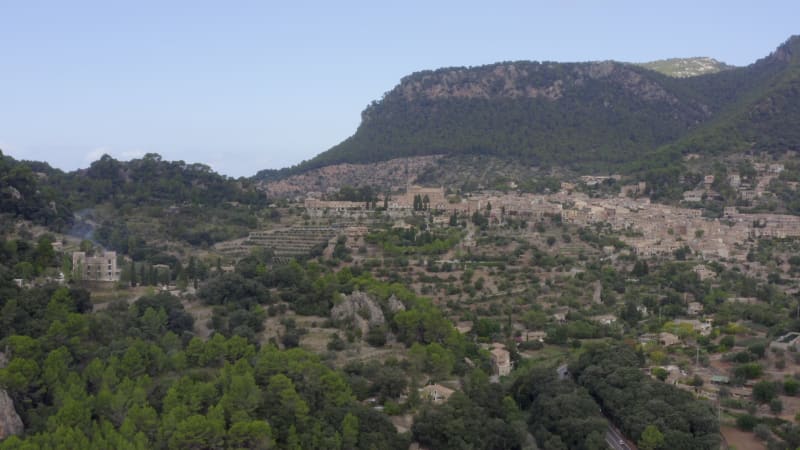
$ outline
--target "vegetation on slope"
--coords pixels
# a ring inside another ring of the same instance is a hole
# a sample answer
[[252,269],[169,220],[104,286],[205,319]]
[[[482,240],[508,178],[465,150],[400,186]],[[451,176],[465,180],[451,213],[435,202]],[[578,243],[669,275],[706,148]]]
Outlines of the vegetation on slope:
[[[91,164],[88,169],[66,173],[41,162],[18,162],[7,156],[0,159],[0,178],[3,182],[0,194],[0,212],[47,226],[53,230],[94,239],[108,248],[141,260],[159,251],[153,247],[155,242],[168,240],[196,246],[209,246],[220,241],[246,236],[248,231],[258,228],[260,219],[269,220],[268,201],[252,182],[244,178],[236,180],[216,173],[204,164],[188,164],[182,161],[166,161],[156,154],[148,154],[141,158],[123,162],[106,155]],[[76,227],[73,211],[80,213]]]
[[661,73],[668,76],[681,78],[716,73],[735,68],[735,67],[708,57],[694,57],[692,58],[672,58],[637,64],[642,67]]
[[714,120],[670,146],[686,153],[717,154],[751,150],[774,152],[800,149],[800,130],[795,126],[800,120],[800,35],[788,40],[772,54],[745,68],[728,71],[718,74],[689,80],[697,89],[716,90],[715,95],[723,95],[726,90],[732,98],[731,105],[723,110]]
[[690,393],[653,379],[643,373],[638,367],[644,360],[631,349],[623,345],[616,345],[612,347],[593,349],[583,354],[577,363],[571,369],[577,379],[598,401],[606,414],[618,425],[625,435],[634,437],[643,435],[648,426],[656,426],[664,439],[663,448],[677,449],[714,449],[719,447],[719,426],[715,412],[709,403],[699,401]]
[[[693,125],[706,119],[707,109],[696,94],[685,90],[674,80],[644,69],[612,62],[573,64],[517,62],[468,69],[444,69],[411,75],[379,102],[373,103],[363,114],[363,121],[355,135],[300,167],[307,169],[340,162],[371,162],[393,157],[429,154],[478,153],[502,156],[523,156],[537,164],[612,166],[632,158],[642,148],[654,148],[672,141],[685,134]],[[517,75],[496,76],[497,71],[506,71]],[[450,91],[440,94],[440,86]]]
[[6,156],[0,150],[0,214],[6,214],[14,218],[29,220],[37,224],[47,226],[55,230],[62,230],[69,227],[72,222],[72,212],[59,191],[50,186],[31,169],[30,165]]
[[794,36],[769,56],[749,66],[684,78],[674,78],[638,66],[613,62],[565,63],[510,62],[470,68],[449,68],[412,74],[362,113],[362,122],[354,135],[313,159],[280,171],[262,171],[257,178],[269,180],[336,163],[367,163],[401,157],[435,154],[457,155],[477,153],[505,158],[520,158],[533,165],[560,165],[585,171],[638,170],[673,164],[685,153],[716,153],[753,148],[774,151],[800,148],[800,135],[793,125],[798,120],[798,38]]

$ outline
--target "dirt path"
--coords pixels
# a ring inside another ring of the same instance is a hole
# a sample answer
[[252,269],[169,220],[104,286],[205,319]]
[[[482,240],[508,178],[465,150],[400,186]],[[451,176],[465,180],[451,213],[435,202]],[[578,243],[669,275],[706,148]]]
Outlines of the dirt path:
[[126,301],[129,305],[133,303],[142,296],[146,295],[152,291],[152,288],[148,287],[138,287],[125,290],[115,291],[92,292],[93,312],[103,311],[112,303],[116,301],[122,300]]

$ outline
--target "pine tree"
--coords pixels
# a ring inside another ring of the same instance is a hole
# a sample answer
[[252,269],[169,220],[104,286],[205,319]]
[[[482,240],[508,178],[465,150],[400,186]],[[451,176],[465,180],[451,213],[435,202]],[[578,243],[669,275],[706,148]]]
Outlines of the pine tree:
[[658,428],[651,424],[647,426],[640,436],[639,447],[643,450],[654,450],[662,448],[665,442],[665,438]]
[[350,412],[344,418],[342,422],[342,450],[352,450],[356,449],[358,444],[359,424],[358,418]]

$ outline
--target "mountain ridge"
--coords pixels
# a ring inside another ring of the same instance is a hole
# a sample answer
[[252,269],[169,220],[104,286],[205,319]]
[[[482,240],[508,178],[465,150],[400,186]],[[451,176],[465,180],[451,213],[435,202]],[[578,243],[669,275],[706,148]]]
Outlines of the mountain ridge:
[[[775,139],[771,136],[782,135],[789,123],[800,115],[792,106],[797,95],[792,71],[798,64],[800,37],[792,36],[769,55],[750,65],[684,78],[671,77],[635,64],[611,61],[568,63],[520,61],[504,62],[474,67],[451,67],[416,72],[406,76],[391,90],[365,108],[361,123],[353,135],[312,159],[279,171],[261,171],[256,179],[274,179],[337,163],[368,163],[396,158],[438,154],[485,154],[522,158],[531,164],[560,165],[581,171],[610,170],[643,165],[652,156],[668,153],[704,152],[707,144],[711,153],[757,145],[763,140],[768,150],[778,150],[782,145],[792,149],[800,145],[800,137],[789,131],[787,139]],[[742,117],[748,117],[754,122],[746,128],[752,131],[740,137],[733,135],[736,145],[718,135],[741,125]],[[778,120],[784,112],[789,116]]]

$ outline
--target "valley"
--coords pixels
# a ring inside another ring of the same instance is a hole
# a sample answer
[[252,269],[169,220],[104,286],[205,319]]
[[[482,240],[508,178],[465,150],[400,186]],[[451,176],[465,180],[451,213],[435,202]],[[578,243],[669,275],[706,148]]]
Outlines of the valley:
[[626,448],[647,450],[743,448],[788,449],[800,447],[800,174],[797,120],[798,40],[796,35],[753,65],[735,68],[709,59],[666,60],[643,66],[618,62],[559,63],[519,61],[464,68],[451,67],[411,74],[363,112],[361,125],[350,138],[298,166],[232,179],[203,164],[166,160],[154,152],[122,162],[106,153],[84,169],[66,172],[43,162],[18,160],[0,153],[0,449],[98,448],[139,449],[518,449],[575,450]]

